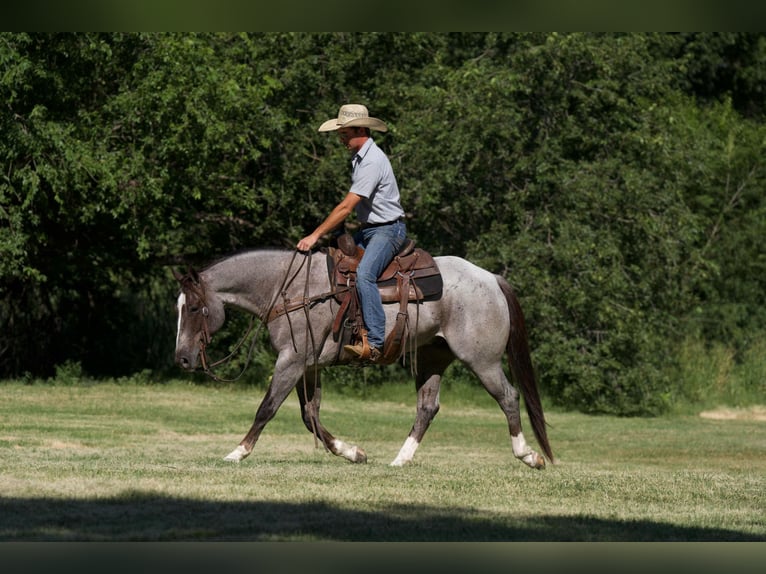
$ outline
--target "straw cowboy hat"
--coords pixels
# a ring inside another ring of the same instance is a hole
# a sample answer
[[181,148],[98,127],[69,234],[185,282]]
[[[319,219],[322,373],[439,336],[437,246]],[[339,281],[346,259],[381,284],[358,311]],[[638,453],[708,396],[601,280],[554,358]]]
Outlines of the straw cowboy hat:
[[355,127],[365,127],[385,133],[388,129],[387,125],[382,121],[369,115],[368,109],[364,105],[356,104],[347,104],[340,107],[338,117],[326,121],[319,127],[318,132],[334,131],[340,128]]

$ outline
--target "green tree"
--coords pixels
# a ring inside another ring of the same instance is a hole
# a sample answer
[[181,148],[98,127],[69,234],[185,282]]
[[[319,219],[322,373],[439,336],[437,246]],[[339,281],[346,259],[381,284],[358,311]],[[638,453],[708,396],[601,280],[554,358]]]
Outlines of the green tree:
[[[176,288],[168,267],[201,264],[237,249],[271,245],[291,246],[335,204],[348,188],[348,157],[336,140],[315,130],[345,102],[361,101],[390,125],[390,132],[376,137],[394,162],[412,235],[434,254],[459,254],[506,276],[516,286],[526,310],[536,360],[546,392],[559,404],[588,411],[634,414],[660,412],[676,394],[672,372],[676,343],[689,338],[731,347],[749,357],[764,339],[764,175],[763,75],[766,53],[762,34],[276,33],[236,34],[4,34],[0,35],[0,152],[4,171],[0,184],[0,367],[1,375],[52,374],[56,365],[80,363],[85,372],[107,375],[171,368]],[[224,348],[239,338],[245,319],[236,317],[216,341]],[[258,356],[258,374],[268,369],[268,356]]]

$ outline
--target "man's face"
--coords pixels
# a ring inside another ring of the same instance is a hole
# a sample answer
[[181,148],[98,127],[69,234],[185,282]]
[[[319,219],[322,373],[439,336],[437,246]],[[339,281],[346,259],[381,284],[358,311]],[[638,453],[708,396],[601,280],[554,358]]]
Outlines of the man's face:
[[338,135],[341,142],[350,152],[355,153],[360,149],[367,137],[364,128],[353,127],[349,128],[342,128],[338,129]]

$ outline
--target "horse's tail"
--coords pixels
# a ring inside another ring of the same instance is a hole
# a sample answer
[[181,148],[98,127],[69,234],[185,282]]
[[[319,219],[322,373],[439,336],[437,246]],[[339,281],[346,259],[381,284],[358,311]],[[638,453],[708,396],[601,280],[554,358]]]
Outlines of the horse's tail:
[[553,454],[548,440],[544,415],[530,354],[524,316],[519,302],[515,293],[508,282],[498,274],[497,281],[506,298],[510,317],[510,332],[506,348],[508,355],[510,370],[523,395],[526,408],[534,433],[539,445],[550,461],[554,461]]

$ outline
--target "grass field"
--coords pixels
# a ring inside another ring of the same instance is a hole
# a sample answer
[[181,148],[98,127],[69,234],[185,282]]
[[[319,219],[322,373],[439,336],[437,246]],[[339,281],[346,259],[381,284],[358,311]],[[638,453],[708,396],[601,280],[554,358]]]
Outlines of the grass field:
[[[325,389],[322,420],[332,433],[367,450],[369,463],[356,466],[318,449],[299,419],[297,400],[293,394],[266,429],[253,454],[238,466],[222,460],[248,430],[263,391],[238,387],[211,388],[178,382],[166,385],[119,383],[63,385],[7,383],[0,385],[0,540],[7,541],[200,541],[766,541],[766,423],[759,416],[636,418],[595,417],[556,411],[547,412],[550,440],[559,462],[541,471],[532,470],[513,458],[505,421],[498,407],[486,395],[443,390],[442,407],[410,467],[389,468],[413,421],[415,397],[409,386],[356,398]],[[534,439],[525,418],[527,439]]]

